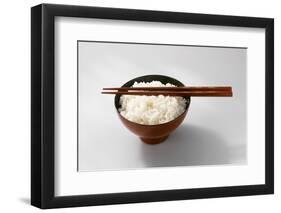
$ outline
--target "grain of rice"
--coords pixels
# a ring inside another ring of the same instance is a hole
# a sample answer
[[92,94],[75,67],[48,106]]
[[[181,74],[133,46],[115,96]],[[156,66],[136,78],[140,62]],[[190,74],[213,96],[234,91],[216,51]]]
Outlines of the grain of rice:
[[[144,96],[122,95],[120,98],[120,103],[121,107],[119,109],[120,114],[127,119],[133,122],[146,125],[155,125],[165,123],[170,121],[176,118],[184,112],[186,108],[186,101],[183,97],[165,96],[161,95],[155,96]],[[151,82],[134,82],[133,87],[171,87],[176,86],[169,83],[163,84],[159,81],[153,81]]]

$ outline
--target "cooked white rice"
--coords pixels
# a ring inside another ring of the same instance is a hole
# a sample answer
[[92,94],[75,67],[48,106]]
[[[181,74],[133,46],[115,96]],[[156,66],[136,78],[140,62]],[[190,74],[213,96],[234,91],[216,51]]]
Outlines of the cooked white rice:
[[[120,114],[127,119],[133,122],[141,124],[149,125],[153,125],[165,123],[170,121],[174,119],[180,115],[185,111],[186,105],[186,100],[182,97],[162,96],[164,95],[152,96],[144,96],[122,95],[120,98],[120,103],[121,107],[119,109]],[[159,81],[153,81],[148,83],[144,82],[134,82],[133,87],[159,87],[164,86],[169,87],[176,86],[169,83],[163,84]]]

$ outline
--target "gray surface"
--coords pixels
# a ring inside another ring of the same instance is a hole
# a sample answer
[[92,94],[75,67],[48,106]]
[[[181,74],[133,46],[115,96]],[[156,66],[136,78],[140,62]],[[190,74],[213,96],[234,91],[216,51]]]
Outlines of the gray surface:
[[[238,48],[225,48],[203,47],[129,44],[86,42],[79,42],[79,112],[78,171],[85,171],[132,169],[155,167],[215,165],[228,164],[245,164],[247,160],[246,107],[246,70],[247,50]],[[193,97],[187,117],[183,123],[164,143],[152,146],[143,143],[134,135],[126,129],[118,119],[113,103],[114,95],[100,95],[102,87],[120,86],[132,78],[149,74],[159,74],[171,76],[181,81],[187,85],[229,85],[233,86],[234,98],[221,98]]]

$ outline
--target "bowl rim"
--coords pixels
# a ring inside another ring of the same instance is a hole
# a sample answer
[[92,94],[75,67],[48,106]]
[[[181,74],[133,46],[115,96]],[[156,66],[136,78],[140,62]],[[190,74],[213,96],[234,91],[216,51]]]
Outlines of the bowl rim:
[[182,116],[187,113],[189,106],[189,104],[187,107],[183,113],[182,113],[172,120],[169,121],[164,123],[158,124],[151,124],[153,125],[143,124],[137,123],[129,120],[123,116],[121,114],[117,109],[117,112],[123,119],[124,119],[130,123],[133,123],[131,124],[147,127],[152,127],[163,126],[175,121],[176,120],[180,118]]
[[[176,120],[182,116],[183,114],[187,113],[188,110],[190,106],[191,101],[191,97],[190,96],[186,96],[185,99],[188,98],[188,102],[186,107],[184,111],[179,115],[175,118],[174,119],[164,123],[158,124],[154,124],[150,125],[146,124],[142,124],[131,121],[124,117],[119,111],[115,104],[114,105],[116,110],[119,115],[120,116],[127,121],[133,124],[142,126],[146,127],[150,127],[163,126]],[[124,87],[124,85],[133,80],[138,78],[152,76],[157,76],[166,77],[172,79],[173,79],[179,82],[183,85],[184,85],[183,83],[176,79],[172,77],[163,75],[143,75],[145,76],[140,76],[132,79],[123,84],[121,87]],[[114,99],[115,99],[117,95],[115,95]],[[121,95],[120,96],[121,98]]]

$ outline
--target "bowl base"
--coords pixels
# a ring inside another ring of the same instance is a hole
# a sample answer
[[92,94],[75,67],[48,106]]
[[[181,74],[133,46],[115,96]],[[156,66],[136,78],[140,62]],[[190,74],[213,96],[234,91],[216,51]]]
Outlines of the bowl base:
[[170,136],[168,135],[165,136],[156,138],[140,138],[144,143],[153,145],[154,144],[158,144],[163,142]]

